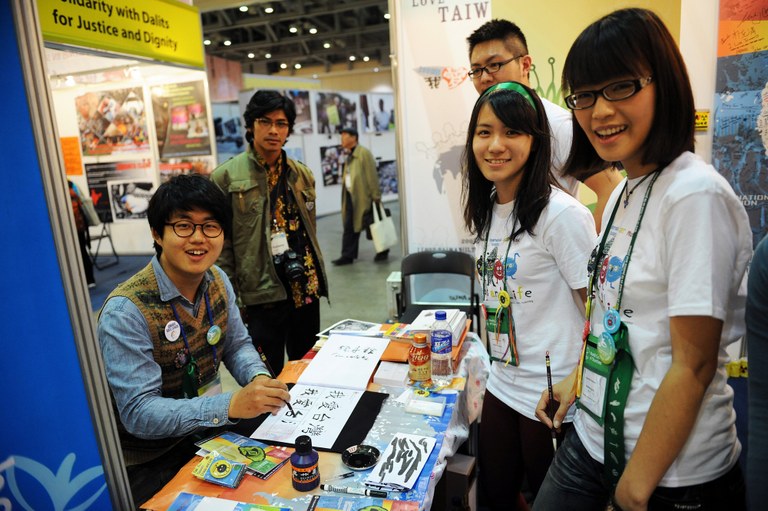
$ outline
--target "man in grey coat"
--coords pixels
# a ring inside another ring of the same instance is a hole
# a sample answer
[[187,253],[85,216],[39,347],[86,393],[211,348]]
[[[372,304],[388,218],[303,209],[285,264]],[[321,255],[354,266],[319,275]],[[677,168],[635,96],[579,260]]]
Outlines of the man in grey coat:
[[[358,255],[360,233],[366,226],[363,218],[371,215],[373,203],[380,207],[381,194],[375,160],[371,152],[366,148],[358,144],[358,132],[352,128],[345,128],[341,130],[341,145],[348,154],[342,172],[342,210],[343,228],[341,257],[331,262],[338,266],[352,264]],[[376,254],[373,261],[387,261],[389,249]]]

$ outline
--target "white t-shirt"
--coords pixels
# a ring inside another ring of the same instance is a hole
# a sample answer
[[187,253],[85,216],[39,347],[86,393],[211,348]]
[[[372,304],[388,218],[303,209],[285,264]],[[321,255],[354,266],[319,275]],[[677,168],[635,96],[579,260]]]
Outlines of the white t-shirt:
[[502,260],[504,264],[507,291],[510,295],[517,339],[517,349],[520,360],[520,366],[498,362],[493,362],[487,388],[494,396],[519,413],[536,421],[535,408],[543,390],[547,388],[545,354],[550,351],[552,379],[554,384],[566,377],[578,363],[584,319],[584,305],[576,290],[587,287],[587,263],[596,238],[593,217],[587,208],[563,191],[553,187],[548,206],[543,210],[534,230],[535,237],[524,231],[511,245],[507,256],[507,248],[512,230],[514,201],[506,204],[494,204],[487,253],[483,254],[484,240],[475,243],[476,262],[482,257],[488,270],[479,272],[486,307],[498,307],[498,292],[503,289],[503,283],[495,278],[492,269],[495,261]]
[[[665,487],[687,486],[711,481],[726,473],[737,460],[741,447],[736,437],[733,391],[727,384],[725,365],[727,361],[726,347],[744,334],[745,272],[752,250],[752,236],[746,212],[727,181],[696,155],[685,152],[664,169],[654,184],[629,263],[620,306],[621,320],[628,328],[630,346],[635,366],[625,414],[625,445],[627,460],[632,453],[654,396],[671,365],[670,316],[712,316],[724,321],[718,357],[719,367],[706,393],[694,428],[685,446],[659,484]],[[633,188],[642,178],[630,180],[628,190],[633,190],[626,208],[624,185],[617,185],[606,207],[602,222],[606,227],[616,201],[621,201],[607,240],[607,256],[597,263],[596,294],[591,321],[592,333],[600,337],[605,308],[617,302],[620,278],[631,235],[635,228],[645,193],[652,177]],[[592,457],[602,464],[604,431],[587,413],[578,409],[574,421],[579,437]]]
[[571,112],[553,103],[542,97],[541,100],[544,106],[545,112],[549,123],[552,136],[552,165],[551,169],[554,176],[562,187],[573,196],[577,197],[579,186],[579,181],[573,177],[563,175],[563,168],[568,157],[570,151],[572,140],[572,116]]

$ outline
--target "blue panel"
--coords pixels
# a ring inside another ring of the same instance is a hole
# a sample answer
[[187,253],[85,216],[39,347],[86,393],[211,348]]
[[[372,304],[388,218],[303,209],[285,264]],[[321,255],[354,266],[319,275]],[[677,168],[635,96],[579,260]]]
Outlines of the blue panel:
[[0,125],[0,159],[3,179],[0,188],[0,216],[3,220],[3,249],[0,253],[0,266],[3,270],[0,310],[4,318],[0,340],[0,388],[3,394],[0,424],[0,507],[16,509],[111,509],[110,502],[86,397],[45,200],[39,164],[31,126],[10,2],[2,1],[0,7],[0,66],[3,71],[3,121]]

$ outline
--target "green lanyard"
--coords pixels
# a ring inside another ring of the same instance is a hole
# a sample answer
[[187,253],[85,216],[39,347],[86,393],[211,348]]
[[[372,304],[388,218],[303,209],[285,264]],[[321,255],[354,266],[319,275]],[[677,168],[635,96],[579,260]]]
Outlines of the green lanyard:
[[[605,412],[604,433],[604,475],[615,487],[623,471],[625,464],[624,431],[624,414],[631,383],[634,365],[628,340],[628,333],[626,325],[621,324],[619,313],[627,271],[653,186],[664,167],[660,167],[653,171],[654,174],[644,195],[638,219],[624,260],[615,307],[606,311],[606,318],[615,321],[608,332],[609,325],[605,325],[606,333],[611,336],[616,352],[609,378],[606,399],[609,409]],[[594,282],[597,271],[597,265],[605,255],[605,245],[621,200],[617,200],[603,235],[593,266],[589,280],[589,289],[586,307],[586,319],[585,332],[591,332],[591,323],[592,301],[594,293]],[[579,375],[584,370],[582,366]]]

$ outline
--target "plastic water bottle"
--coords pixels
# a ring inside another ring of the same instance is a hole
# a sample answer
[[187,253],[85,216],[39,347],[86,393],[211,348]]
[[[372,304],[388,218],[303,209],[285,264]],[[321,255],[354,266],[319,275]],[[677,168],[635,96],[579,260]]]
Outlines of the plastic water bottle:
[[449,324],[446,320],[446,311],[436,311],[435,316],[436,320],[432,326],[430,333],[431,355],[431,378],[433,383],[439,386],[447,386],[452,382],[453,374],[451,358],[452,342],[452,332]]

